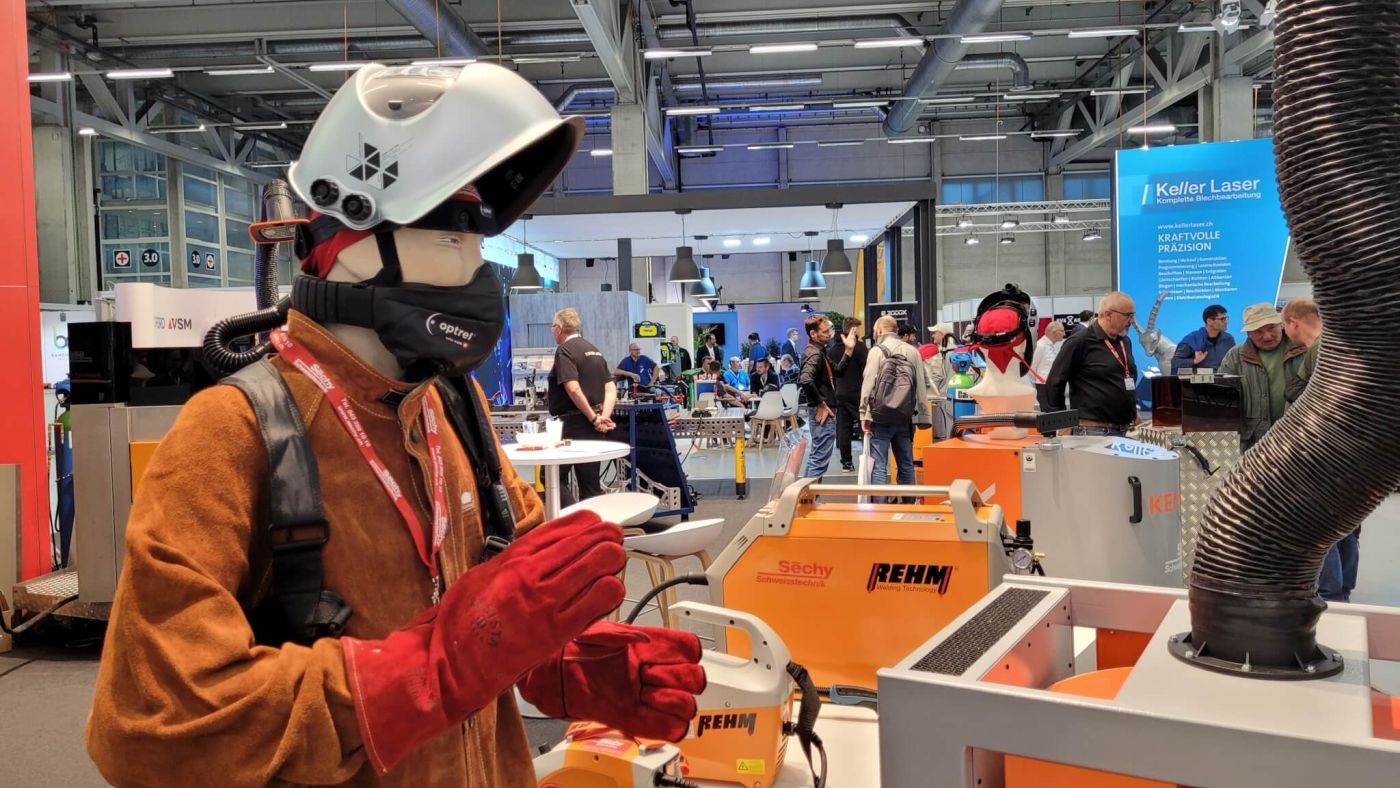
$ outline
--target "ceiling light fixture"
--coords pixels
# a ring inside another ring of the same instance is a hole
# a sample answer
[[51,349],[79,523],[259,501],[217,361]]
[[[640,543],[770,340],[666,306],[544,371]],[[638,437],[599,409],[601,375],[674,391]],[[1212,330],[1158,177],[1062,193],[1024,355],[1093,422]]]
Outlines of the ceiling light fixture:
[[950,96],[946,97],[939,97],[919,99],[921,103],[933,105],[944,105],[969,104],[975,102],[977,97],[969,96]]
[[1177,29],[1179,33],[1187,34],[1194,33],[1212,33],[1216,32],[1214,26],[1208,23],[1199,24],[1183,23]]
[[91,127],[83,127],[78,130],[78,135],[83,136],[96,136],[100,133],[97,130]]
[[572,55],[546,56],[518,56],[512,57],[512,61],[518,64],[539,64],[562,63],[569,63],[580,62],[581,56],[577,54]]
[[[733,81],[709,80],[703,85],[710,91],[739,90],[748,90],[764,88],[792,88],[797,87],[820,86],[824,84],[822,76],[815,77],[788,77],[765,79],[746,79]],[[688,82],[676,82],[673,86],[677,92],[697,92],[701,90],[703,84],[697,80]]]
[[963,214],[957,221],[957,227],[960,229],[965,229],[974,226],[974,223],[972,219],[969,215]]
[[980,240],[977,236],[969,234],[964,239],[963,243],[968,246],[971,246],[980,244]]
[[1132,134],[1168,134],[1176,132],[1177,128],[1174,124],[1166,123],[1159,123],[1157,124],[1150,124],[1133,126],[1129,128],[1127,133]]
[[746,145],[747,149],[752,151],[767,150],[772,150],[791,149],[795,147],[795,143],[765,143]]
[[738,247],[742,244],[742,240],[737,238],[727,238],[721,244],[726,248],[734,248]]
[[267,169],[280,168],[289,166],[292,163],[288,161],[280,161],[276,162],[257,162],[245,164],[244,166],[255,169]]
[[436,66],[441,67],[459,67],[469,65],[477,62],[477,58],[465,57],[447,57],[445,58],[438,58],[418,60],[412,61],[411,65],[422,67]]
[[681,283],[697,282],[701,280],[701,273],[694,259],[692,247],[685,245],[687,238],[685,230],[685,216],[690,213],[690,209],[679,209],[675,211],[681,218],[681,235],[682,245],[677,247],[675,258],[669,277],[670,281]]
[[748,50],[750,54],[771,54],[804,52],[815,51],[818,47],[817,43],[806,42],[802,43],[770,44],[751,45]]
[[896,48],[912,46],[921,46],[925,44],[925,40],[920,37],[895,37],[891,38],[867,39],[854,41],[854,47],[858,49],[891,48]]
[[318,63],[310,65],[308,69],[314,72],[344,72],[355,71],[369,64],[369,61],[344,61],[342,62]]
[[255,123],[245,124],[236,124],[232,127],[237,131],[245,132],[248,131],[258,131],[281,130],[288,128],[288,124],[284,121],[278,122]]
[[717,145],[708,145],[706,146],[681,146],[676,149],[678,154],[692,154],[717,153],[724,150],[723,146]]
[[162,135],[167,134],[198,133],[206,130],[206,124],[193,124],[195,125],[175,126],[152,128],[147,129],[148,133]]
[[1148,93],[1149,87],[1145,85],[1116,88],[1112,87],[1095,88],[1090,91],[1091,97],[1104,97],[1130,95],[1140,95]]
[[252,66],[205,70],[204,73],[210,76],[237,76],[266,74],[275,72],[271,65],[266,66]]
[[892,144],[934,143],[937,139],[934,137],[910,137],[908,138],[892,138],[886,141]]
[[1056,92],[1041,92],[1039,93],[1029,92],[1023,93],[1012,93],[1003,95],[1003,99],[1010,101],[1023,101],[1052,100],[1060,98],[1063,94]]
[[828,203],[826,207],[832,210],[832,223],[831,236],[827,241],[827,251],[822,260],[820,271],[824,275],[833,275],[837,276],[852,275],[854,271],[853,265],[844,250],[843,243],[839,237],[838,222],[839,211],[842,203]]
[[691,295],[698,299],[716,298],[717,294],[717,290],[714,282],[711,276],[710,268],[706,266],[700,268],[701,279],[693,285],[691,289]]
[[609,157],[613,155],[612,149],[606,148],[596,148],[589,151],[591,157]]
[[[797,301],[802,302],[816,302],[820,301],[820,295],[818,291],[814,289],[801,289],[800,287]],[[809,306],[803,308],[804,313],[810,314],[812,311]]]
[[1006,235],[1001,237],[999,242],[1001,245],[1005,245],[1014,244],[1016,241],[1015,236],[1011,235]]
[[772,240],[766,236],[759,236],[761,237],[756,237],[751,240],[751,244],[754,246],[768,246]]
[[1102,240],[1103,236],[1097,229],[1091,229],[1082,236],[1082,240],[1085,242],[1092,242]]
[[1105,28],[1101,29],[1071,29],[1068,33],[1068,38],[1075,39],[1111,37],[1121,37],[1125,36],[1132,37],[1140,34],[1142,30],[1134,28]]
[[1002,220],[1001,224],[1001,228],[1005,230],[1016,229],[1020,224],[1019,220],[1013,217],[1007,217]]
[[855,101],[833,102],[832,107],[836,109],[877,108],[887,106],[889,102],[885,100],[861,100]]
[[73,77],[72,72],[63,72],[35,73],[28,74],[28,83],[41,83],[64,82],[72,81]]
[[959,136],[959,140],[965,142],[994,141],[1008,140],[1008,136],[1004,134],[994,134],[990,135]]
[[817,142],[817,147],[835,147],[858,146],[864,144],[865,140],[833,140],[829,141],[821,141]]
[[667,59],[685,57],[701,57],[711,55],[713,50],[707,47],[701,48],[667,48],[649,49],[644,51],[644,58],[650,60]]
[[1077,136],[1081,131],[1077,130],[1033,131],[1030,135],[1032,139],[1057,138],[1069,138]]
[[855,244],[864,244],[869,240],[869,236],[865,234],[852,234],[849,239],[850,243]]
[[721,108],[716,106],[680,106],[678,107],[669,107],[664,110],[665,114],[669,116],[683,116],[706,115],[717,114],[721,112]]
[[970,34],[961,36],[960,42],[964,44],[999,43],[1018,42],[1031,40],[1033,36],[1027,33],[988,33]]
[[106,78],[114,80],[152,79],[173,77],[173,71],[168,68],[149,68],[147,69],[117,69],[106,72]]
[[788,104],[784,105],[771,105],[767,106],[757,105],[748,107],[749,112],[772,112],[797,111],[805,109],[805,104]]
[[542,289],[545,285],[535,265],[533,254],[528,253],[528,221],[532,218],[529,214],[521,216],[522,238],[521,242],[522,252],[517,255],[517,268],[510,285],[512,290],[530,291]]
[[1068,225],[1071,221],[1068,215],[1062,214],[1056,214],[1053,219],[1053,224],[1058,225]]

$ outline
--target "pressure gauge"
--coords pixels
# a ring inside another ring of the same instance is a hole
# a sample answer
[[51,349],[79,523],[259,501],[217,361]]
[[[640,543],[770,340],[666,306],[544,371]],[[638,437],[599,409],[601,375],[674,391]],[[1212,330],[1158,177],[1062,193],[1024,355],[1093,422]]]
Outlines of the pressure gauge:
[[1034,556],[1032,552],[1025,548],[1016,548],[1010,552],[1009,557],[1013,568],[1017,573],[1030,574],[1034,563]]

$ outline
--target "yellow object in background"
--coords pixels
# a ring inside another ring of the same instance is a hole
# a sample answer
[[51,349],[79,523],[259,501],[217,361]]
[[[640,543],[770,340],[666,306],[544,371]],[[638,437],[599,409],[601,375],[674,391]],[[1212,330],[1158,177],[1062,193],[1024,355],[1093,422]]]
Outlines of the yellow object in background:
[[137,441],[129,444],[131,479],[131,494],[134,499],[147,466],[160,441]]

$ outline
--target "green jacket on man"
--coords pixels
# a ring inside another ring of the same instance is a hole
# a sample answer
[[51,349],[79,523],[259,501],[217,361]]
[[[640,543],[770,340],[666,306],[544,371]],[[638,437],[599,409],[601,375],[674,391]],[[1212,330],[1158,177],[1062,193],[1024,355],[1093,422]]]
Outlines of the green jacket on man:
[[[1217,371],[1217,375],[1238,375],[1241,395],[1242,421],[1240,429],[1241,450],[1248,449],[1261,438],[1275,423],[1271,413],[1269,378],[1258,350],[1252,341],[1246,341],[1228,351]],[[1297,376],[1308,350],[1302,343],[1291,340],[1285,335],[1282,340],[1286,345],[1283,360],[1283,374],[1285,384]]]

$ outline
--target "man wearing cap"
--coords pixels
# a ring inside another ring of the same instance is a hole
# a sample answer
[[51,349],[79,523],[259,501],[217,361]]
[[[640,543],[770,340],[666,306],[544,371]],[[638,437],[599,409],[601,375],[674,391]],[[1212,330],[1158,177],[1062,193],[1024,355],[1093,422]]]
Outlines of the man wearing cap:
[[1137,373],[1132,348],[1125,336],[1135,317],[1135,303],[1125,292],[1110,292],[1101,299],[1097,318],[1065,341],[1045,381],[1049,410],[1066,410],[1066,389],[1080,415],[1080,426],[1074,429],[1076,434],[1123,436],[1137,421],[1136,385]]
[[941,322],[930,327],[930,343],[922,346],[919,349],[927,379],[927,387],[933,418],[934,437],[939,440],[948,437],[952,419],[951,404],[947,399],[947,383],[951,373],[951,366],[948,357],[946,344],[953,333],[953,326],[947,322]]
[[1218,370],[1218,374],[1239,376],[1233,383],[1241,390],[1242,421],[1240,429],[1241,447],[1245,451],[1259,441],[1275,422],[1282,418],[1287,406],[1286,391],[1288,382],[1296,377],[1307,353],[1307,346],[1300,341],[1291,339],[1285,334],[1279,313],[1270,303],[1260,303],[1248,307],[1244,313],[1244,329],[1248,336],[1246,342],[1231,349],[1225,356]]

